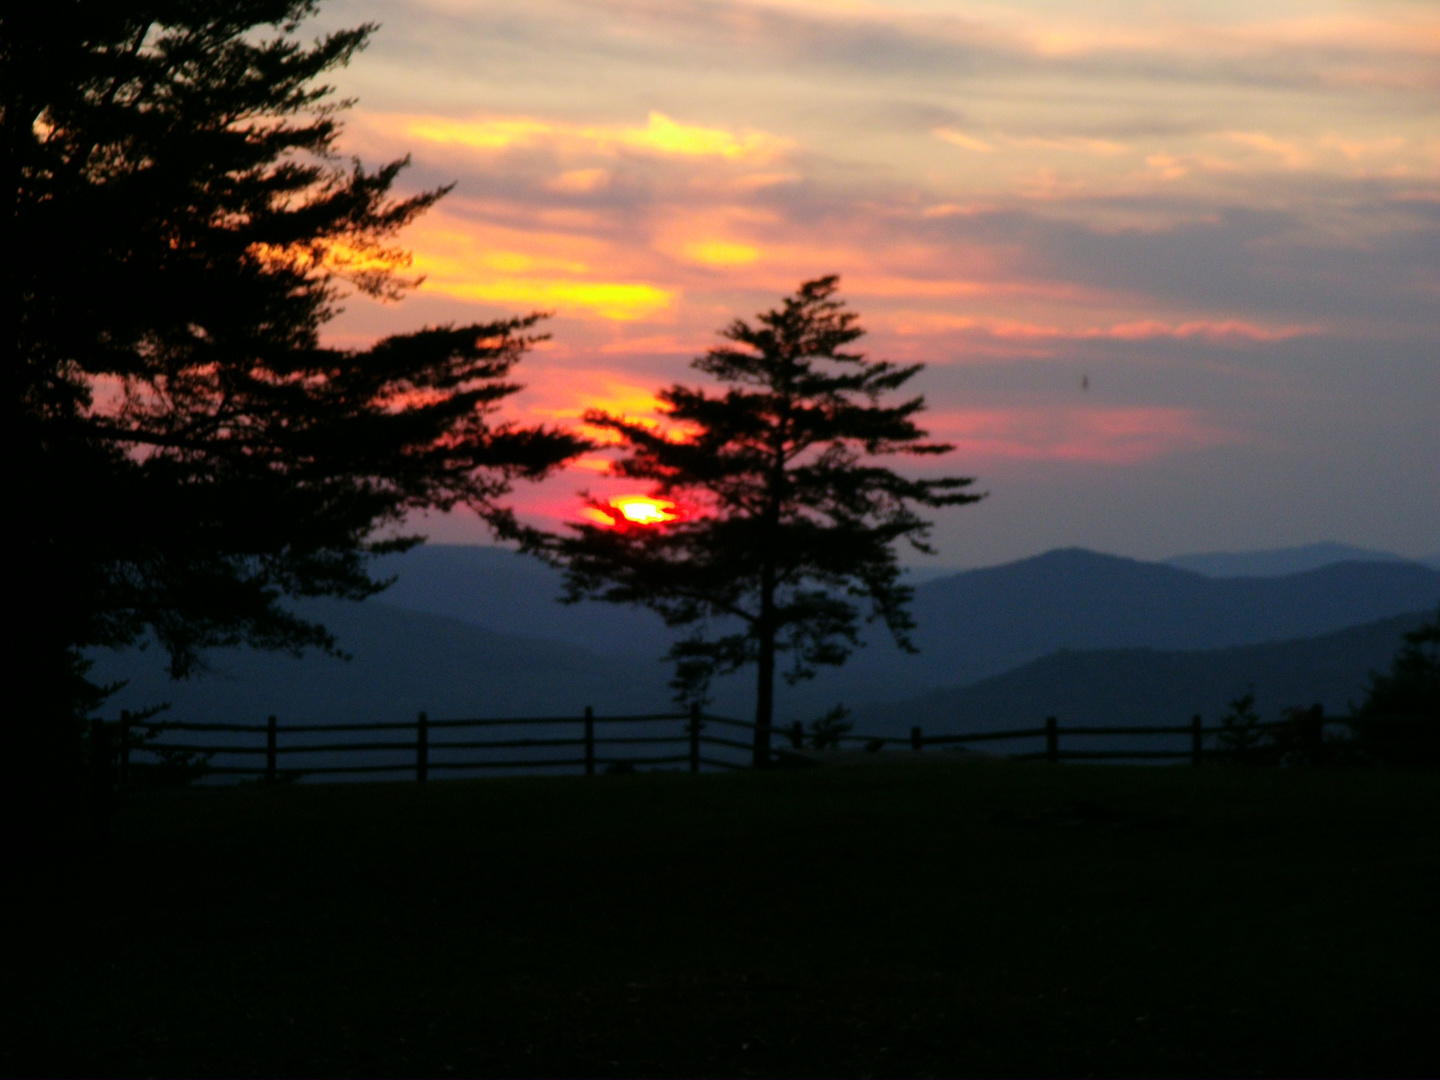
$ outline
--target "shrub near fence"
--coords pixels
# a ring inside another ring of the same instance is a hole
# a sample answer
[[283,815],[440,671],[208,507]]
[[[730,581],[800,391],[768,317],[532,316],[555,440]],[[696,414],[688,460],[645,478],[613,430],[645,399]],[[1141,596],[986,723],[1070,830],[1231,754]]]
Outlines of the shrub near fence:
[[[274,715],[264,724],[200,724],[135,721],[123,712],[119,723],[93,722],[92,743],[96,768],[126,785],[137,771],[184,754],[200,759],[192,771],[276,781],[307,776],[356,776],[408,773],[422,783],[434,773],[512,770],[628,771],[637,767],[684,767],[691,771],[744,768],[749,764],[755,723],[703,713],[698,707],[690,712],[600,717],[588,706],[582,716],[493,719],[431,719],[422,711],[413,722],[336,725],[280,724]],[[1205,727],[1197,715],[1188,724],[1168,726],[1061,726],[1054,716],[1036,728],[926,735],[920,727],[913,727],[908,738],[845,733],[830,736],[835,743],[877,752],[896,747],[916,751],[1002,744],[1011,760],[1078,761],[1187,761],[1195,765],[1232,756],[1214,742],[1229,730],[1218,726]],[[1312,742],[1318,754],[1325,723],[1339,723],[1312,710],[1297,733],[1303,747]],[[777,756],[794,763],[805,750],[806,732],[799,722],[775,732],[792,744]],[[1116,738],[1184,739],[1184,747],[1163,749],[1096,746]],[[158,738],[185,734],[262,736],[245,745]],[[519,737],[477,737],[506,728],[527,732]],[[317,737],[355,735],[371,736],[348,742],[315,741]],[[1256,730],[1295,729],[1292,722],[1257,724]],[[712,726],[734,730],[741,738],[729,738],[709,730]],[[1016,749],[1015,745],[1042,741],[1043,749]],[[1087,745],[1062,747],[1061,736]],[[541,751],[541,756],[514,756],[517,751]],[[353,760],[335,764],[336,756],[348,756]],[[410,738],[376,738],[397,733]],[[324,764],[301,759],[323,757]]]

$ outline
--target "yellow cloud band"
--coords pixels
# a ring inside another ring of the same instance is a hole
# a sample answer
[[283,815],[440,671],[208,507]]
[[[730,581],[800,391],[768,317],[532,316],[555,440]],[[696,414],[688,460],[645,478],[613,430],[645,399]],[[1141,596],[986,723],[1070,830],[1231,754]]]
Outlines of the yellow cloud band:
[[636,321],[653,315],[671,306],[675,298],[673,291],[642,283],[593,282],[559,279],[529,278],[504,278],[476,281],[432,279],[423,286],[428,290],[459,299],[531,308],[552,309],[565,313],[585,312],[613,321]]
[[716,157],[734,161],[757,162],[773,159],[794,144],[790,141],[761,131],[740,132],[683,123],[657,111],[651,111],[645,125],[578,125],[520,117],[508,117],[462,120],[439,117],[391,117],[408,136],[432,143],[457,145],[484,151],[501,151],[546,142],[577,144],[583,149],[611,153],[620,148],[665,156],[686,157]]

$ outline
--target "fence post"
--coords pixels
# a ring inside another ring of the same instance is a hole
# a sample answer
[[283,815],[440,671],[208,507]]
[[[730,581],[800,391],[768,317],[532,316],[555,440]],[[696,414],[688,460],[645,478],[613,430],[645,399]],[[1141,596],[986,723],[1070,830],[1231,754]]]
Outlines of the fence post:
[[913,750],[918,751],[922,750],[923,744],[922,730],[920,726],[912,726],[911,733],[911,745]]
[[128,710],[122,709],[120,714],[119,737],[119,782],[122,787],[128,785],[129,773],[131,715]]
[[701,711],[699,703],[692,703],[690,707],[689,732],[689,758],[690,772],[697,775],[700,770],[700,745]]
[[1059,762],[1058,733],[1058,722],[1056,717],[1052,716],[1046,718],[1046,756],[1047,762],[1054,764]]
[[586,705],[584,713],[585,765],[585,775],[594,775],[595,771],[594,715],[593,707]]
[[1202,718],[1200,714],[1196,714],[1192,717],[1191,726],[1192,758],[1192,766],[1201,766],[1203,757],[1203,733]]
[[276,715],[270,715],[267,720],[266,768],[265,779],[267,784],[274,784],[277,778],[276,757],[277,731],[277,719]]
[[789,734],[793,749],[798,750],[803,749],[804,735],[804,731],[802,722],[797,720],[792,723],[791,729]]
[[416,769],[416,782],[425,782],[428,777],[428,717],[426,711],[420,711],[417,718]]

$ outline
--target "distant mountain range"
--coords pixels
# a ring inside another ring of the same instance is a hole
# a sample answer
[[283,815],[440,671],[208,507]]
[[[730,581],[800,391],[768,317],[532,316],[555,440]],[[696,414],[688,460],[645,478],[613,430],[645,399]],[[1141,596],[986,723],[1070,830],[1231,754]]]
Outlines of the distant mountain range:
[[[434,546],[384,560],[380,572],[399,576],[381,602],[306,604],[303,609],[332,628],[354,661],[222,650],[211,659],[216,673],[175,685],[165,679],[155,653],[97,654],[97,677],[132,679],[107,710],[173,700],[176,719],[257,720],[270,713],[317,722],[405,717],[415,713],[513,716],[576,712],[588,704],[610,714],[667,707],[669,669],[657,662],[673,634],[651,613],[603,604],[558,605],[559,575],[543,565],[495,547]],[[963,572],[917,585],[914,607],[920,655],[904,654],[878,635],[842,669],[825,671],[815,681],[779,689],[777,717],[811,719],[839,701],[859,710],[990,679],[1063,649],[1194,651],[1312,637],[1405,613],[1430,610],[1440,601],[1440,571],[1406,562],[1345,562],[1282,577],[1216,579],[1177,567],[1067,549],[993,568]],[[718,684],[713,709],[745,716],[752,707],[751,673]]]
[[500,632],[552,640],[587,649],[602,656],[657,657],[666,651],[673,636],[659,617],[646,610],[589,602],[569,606],[559,603],[562,575],[538,561],[497,546],[428,545],[377,561],[373,577],[395,577],[395,583],[379,597],[389,605],[457,619]]
[[842,669],[824,674],[809,686],[788,691],[802,712],[843,702],[853,707],[911,697],[928,690],[965,685],[1012,669],[1058,650],[1137,648],[1191,650],[1288,640],[1326,633],[1386,617],[1433,607],[1440,599],[1440,572],[1414,563],[1340,563],[1299,574],[1268,578],[1210,578],[1178,568],[1066,548],[1003,566],[967,572],[918,586],[912,610],[919,626],[914,636],[921,653],[907,656],[883,638],[859,653]]
[[1331,542],[1255,551],[1221,552],[1182,555],[1165,560],[1166,564],[1213,577],[1266,577],[1299,573],[1346,561],[1369,562],[1418,562],[1440,570],[1440,552],[1420,559],[1408,559],[1392,553]]
[[857,730],[879,734],[904,734],[914,724],[934,731],[997,730],[1034,727],[1053,714],[1065,725],[1110,726],[1186,723],[1193,714],[1201,714],[1208,725],[1216,722],[1232,700],[1250,691],[1256,696],[1255,708],[1264,719],[1277,719],[1284,706],[1321,704],[1330,714],[1343,714],[1362,697],[1371,671],[1387,671],[1404,633],[1417,627],[1434,610],[1384,619],[1325,635],[1284,642],[1190,651],[1168,651],[1149,649],[1061,650],[1009,672],[962,687],[938,690],[897,702],[858,710],[853,717]]
[[358,604],[335,601],[311,601],[298,606],[303,615],[321,621],[335,633],[352,658],[348,661],[311,653],[300,660],[287,654],[240,649],[215,650],[209,654],[210,672],[177,683],[164,673],[164,656],[156,650],[97,653],[92,679],[130,681],[105,707],[112,717],[121,707],[136,710],[161,702],[173,703],[166,720],[255,723],[274,713],[286,723],[318,723],[407,721],[424,709],[434,718],[580,715],[587,704],[611,714],[669,711],[665,669],[653,659],[622,664],[567,643],[497,632],[452,618],[407,610],[373,600]]

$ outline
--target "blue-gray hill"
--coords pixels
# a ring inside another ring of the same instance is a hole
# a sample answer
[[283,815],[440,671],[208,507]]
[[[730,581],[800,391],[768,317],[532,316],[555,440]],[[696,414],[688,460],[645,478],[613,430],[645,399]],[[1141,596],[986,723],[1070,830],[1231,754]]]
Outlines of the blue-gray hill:
[[844,669],[819,681],[811,693],[813,705],[840,700],[853,705],[904,698],[926,690],[963,685],[1001,673],[1060,649],[1113,649],[1143,647],[1167,650],[1197,650],[1309,637],[1403,613],[1432,608],[1440,599],[1440,572],[1414,563],[1342,563],[1283,577],[1215,579],[1174,567],[1066,548],[1004,566],[970,571],[919,586],[913,606],[920,655],[905,655],[883,641],[863,651]]
[[[658,662],[671,633],[649,612],[598,604],[560,605],[558,573],[504,549],[437,545],[384,561],[382,571],[400,578],[380,602],[315,604],[306,608],[334,630],[354,661],[223,650],[211,659],[218,673],[175,685],[165,679],[155,651],[97,655],[99,678],[133,680],[105,711],[169,700],[175,717],[255,721],[272,712],[292,720],[405,718],[417,711],[517,716],[576,711],[587,703],[612,714],[667,706],[667,669]],[[846,667],[780,692],[780,719],[811,719],[839,701],[854,707],[899,700],[996,676],[1060,649],[1205,649],[1309,637],[1433,606],[1440,598],[1440,572],[1413,563],[1344,563],[1281,578],[1217,579],[1167,566],[1068,548],[998,567],[963,572],[918,585],[914,607],[920,655],[902,654],[884,638],[857,653]],[[752,706],[749,672],[717,686],[715,710],[745,716]]]
[[1033,727],[1052,714],[1064,725],[1108,726],[1182,724],[1197,712],[1214,724],[1231,700],[1249,691],[1255,694],[1257,707],[1265,719],[1276,719],[1284,706],[1321,704],[1332,714],[1343,713],[1362,696],[1370,671],[1387,669],[1403,634],[1435,614],[1433,609],[1378,621],[1311,638],[1274,643],[1189,651],[1174,651],[1139,648],[1056,652],[1012,671],[965,686],[934,691],[887,705],[877,705],[858,711],[854,717],[858,731],[900,734],[917,724],[930,731],[958,732]]
[[1410,561],[1392,553],[1332,542],[1324,542],[1276,549],[1185,554],[1165,560],[1166,564],[1215,577],[1245,577],[1278,576],[1309,571],[1342,562],[1389,562]]
[[496,631],[564,642],[603,655],[657,658],[669,648],[670,635],[660,618],[647,611],[589,602],[572,605],[560,604],[561,575],[539,561],[500,547],[473,545],[426,545],[401,555],[379,560],[374,574],[398,579],[380,598],[387,604],[470,622]]
[[107,716],[122,708],[137,709],[163,701],[174,703],[166,718],[196,722],[261,722],[272,713],[288,723],[321,723],[407,721],[422,709],[434,717],[495,717],[580,714],[587,704],[612,714],[668,709],[664,669],[652,660],[640,665],[620,664],[567,643],[498,632],[442,616],[411,611],[376,602],[315,601],[301,605],[301,612],[326,624],[353,658],[349,662],[313,653],[302,658],[243,649],[216,650],[209,655],[212,671],[182,682],[171,681],[163,672],[163,657],[154,650],[96,654],[95,677],[131,681],[106,707]]

